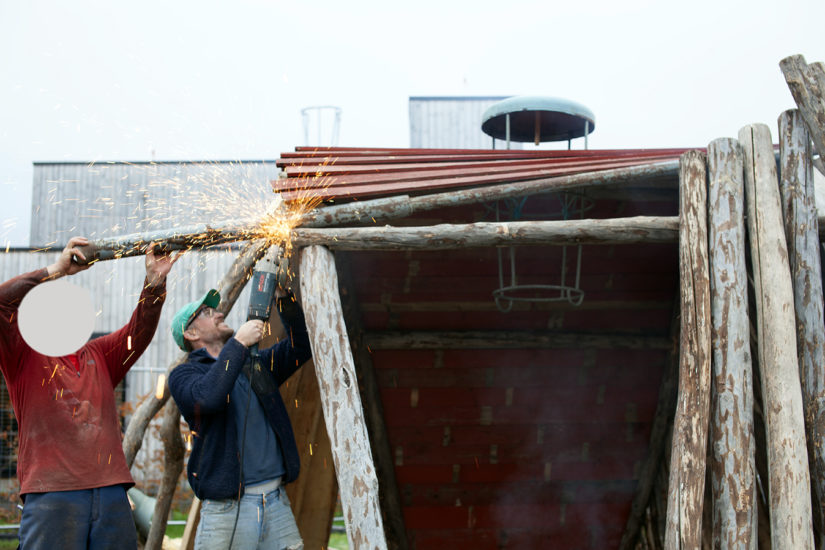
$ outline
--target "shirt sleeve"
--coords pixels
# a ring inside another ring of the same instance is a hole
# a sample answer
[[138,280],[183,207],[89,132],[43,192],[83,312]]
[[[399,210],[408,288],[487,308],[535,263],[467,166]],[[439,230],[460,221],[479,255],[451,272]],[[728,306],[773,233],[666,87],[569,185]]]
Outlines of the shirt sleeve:
[[18,309],[25,295],[35,286],[48,279],[48,272],[46,267],[32,272],[20,275],[0,284],[0,366],[8,378],[12,381],[16,377],[22,364],[23,350],[29,349],[19,331],[18,322]]
[[211,414],[224,410],[229,404],[228,397],[248,355],[248,349],[234,337],[229,339],[214,362],[206,372],[191,362],[184,363],[174,368],[169,376],[169,385],[171,394],[181,411],[187,419],[195,418],[202,414]]
[[312,353],[303,311],[294,301],[290,302],[291,298],[287,298],[278,301],[278,312],[286,332],[286,338],[262,352],[261,365],[274,373],[278,386],[282,384],[307,361],[312,357]]
[[144,287],[139,298],[138,303],[128,323],[123,327],[116,331],[91,341],[88,345],[104,356],[113,387],[119,383],[149,345],[155,333],[160,317],[163,304],[166,296],[165,283],[150,288],[144,281]]

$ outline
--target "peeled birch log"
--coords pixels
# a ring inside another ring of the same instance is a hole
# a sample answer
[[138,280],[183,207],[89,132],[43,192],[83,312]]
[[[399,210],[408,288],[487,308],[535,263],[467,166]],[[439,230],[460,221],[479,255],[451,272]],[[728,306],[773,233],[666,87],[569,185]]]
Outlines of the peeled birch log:
[[707,201],[706,166],[705,155],[698,151],[688,151],[680,158],[680,225],[679,252],[681,299],[681,325],[678,397],[672,444],[665,539],[665,550],[700,550],[702,541],[702,518],[705,481],[708,432],[711,357],[710,334],[711,318],[708,267]]
[[739,141],[744,153],[744,170],[746,205],[756,303],[757,346],[763,396],[769,476],[769,500],[772,550],[813,549],[810,480],[806,446],[802,397],[798,367],[793,292],[788,261],[788,251],[783,227],[775,160],[769,129],[763,123],[743,127],[739,133]]
[[708,148],[709,195],[708,210],[712,328],[712,389],[710,454],[711,486],[713,499],[712,514],[712,537],[715,548],[750,550],[756,548],[757,540],[756,490],[755,485],[755,446],[753,428],[753,396],[748,309],[748,285],[745,256],[743,157],[739,144],[735,139],[723,138],[712,141]]
[[291,241],[295,247],[322,245],[338,250],[440,250],[475,247],[526,245],[614,244],[651,243],[672,243],[678,239],[678,217],[646,217],[640,216],[627,218],[572,220],[453,224],[419,227],[382,227],[307,229],[298,228],[292,231]]
[[[814,497],[818,503],[819,515],[815,519],[822,537],[825,530],[825,436],[825,341],[825,323],[823,319],[823,297],[817,213],[811,158],[810,138],[799,110],[788,110],[779,117],[779,133],[781,168],[780,185],[790,268],[793,282],[798,360],[803,397],[808,454]],[[820,549],[825,541],[820,540]]]
[[314,246],[303,250],[300,263],[300,275],[301,293],[319,386],[325,422],[330,439],[350,549],[386,550],[387,546],[379,502],[378,482],[365,423],[354,363],[345,325],[333,255],[324,247]]

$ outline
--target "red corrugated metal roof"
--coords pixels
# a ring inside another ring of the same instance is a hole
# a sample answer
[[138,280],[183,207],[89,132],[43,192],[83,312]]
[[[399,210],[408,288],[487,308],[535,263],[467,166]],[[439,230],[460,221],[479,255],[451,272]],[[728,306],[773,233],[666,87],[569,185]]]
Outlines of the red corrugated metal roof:
[[534,151],[512,150],[356,148],[320,148],[298,147],[295,152],[283,153],[276,163],[288,177],[272,181],[273,188],[287,201],[312,196],[324,199],[361,199],[390,195],[428,192],[567,175],[641,165],[678,158],[686,149],[628,149],[561,151],[538,150]]

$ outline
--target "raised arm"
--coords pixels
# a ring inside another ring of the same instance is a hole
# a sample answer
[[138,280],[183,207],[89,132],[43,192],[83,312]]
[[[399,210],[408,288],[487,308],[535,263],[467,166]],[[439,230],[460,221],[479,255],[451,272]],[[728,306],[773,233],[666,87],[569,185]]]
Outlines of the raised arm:
[[107,366],[113,387],[119,383],[149,345],[153,337],[159,321],[162,307],[166,297],[166,278],[172,266],[181,254],[154,254],[153,243],[147,247],[145,259],[146,278],[136,307],[128,323],[119,330],[94,340],[90,345],[95,346],[107,357]]
[[282,384],[302,365],[312,357],[312,353],[303,311],[292,295],[288,295],[278,299],[276,305],[279,316],[283,324],[287,337],[262,353],[262,365],[274,373],[278,385]]
[[8,378],[15,379],[22,357],[21,350],[27,346],[19,331],[18,322],[18,309],[23,299],[30,290],[42,282],[88,269],[89,265],[82,266],[73,261],[74,256],[85,259],[82,253],[77,247],[89,243],[84,237],[75,236],[70,239],[58,258],[50,265],[44,268],[12,278],[0,285],[0,365]]

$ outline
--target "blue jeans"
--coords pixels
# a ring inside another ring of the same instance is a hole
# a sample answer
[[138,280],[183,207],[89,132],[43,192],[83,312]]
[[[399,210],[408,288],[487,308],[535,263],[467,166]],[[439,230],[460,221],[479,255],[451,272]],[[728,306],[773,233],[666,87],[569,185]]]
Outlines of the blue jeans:
[[[286,493],[281,487],[268,493],[260,495],[248,494],[243,495],[240,501],[240,510],[231,550],[299,550],[304,547]],[[202,504],[200,521],[197,532],[195,550],[228,550],[238,508],[238,500],[213,500],[205,499]]]
[[72,491],[59,491],[44,493],[31,493],[26,496],[19,530],[20,550],[116,550],[137,548],[136,529],[124,486],[117,485],[93,489]]

